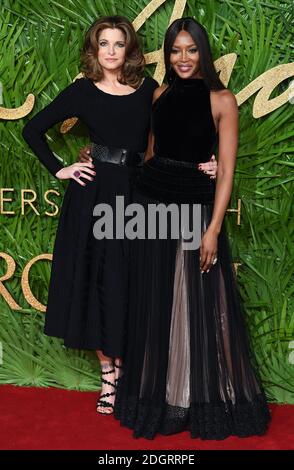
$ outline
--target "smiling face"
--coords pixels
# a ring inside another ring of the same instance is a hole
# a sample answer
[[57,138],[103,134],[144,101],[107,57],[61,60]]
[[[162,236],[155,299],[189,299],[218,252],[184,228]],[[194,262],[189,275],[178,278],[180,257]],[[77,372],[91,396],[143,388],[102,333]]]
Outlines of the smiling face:
[[172,47],[170,57],[170,63],[176,74],[182,78],[201,78],[200,69],[199,51],[191,35],[186,31],[182,30],[177,36]]
[[126,51],[126,42],[124,33],[120,29],[116,28],[106,28],[101,31],[98,40],[98,61],[102,68],[111,71],[120,70],[123,65],[125,61]]

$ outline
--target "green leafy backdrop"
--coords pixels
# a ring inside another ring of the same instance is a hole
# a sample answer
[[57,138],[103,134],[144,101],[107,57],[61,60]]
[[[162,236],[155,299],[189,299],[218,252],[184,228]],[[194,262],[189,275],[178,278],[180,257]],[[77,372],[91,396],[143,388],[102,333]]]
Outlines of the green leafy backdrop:
[[[236,208],[238,197],[242,200],[241,225],[237,226],[235,212],[227,213],[226,219],[235,263],[239,263],[238,279],[246,311],[246,318],[257,357],[261,374],[269,399],[278,402],[294,403],[294,366],[290,358],[294,337],[293,293],[294,289],[293,198],[294,193],[293,156],[293,106],[288,102],[275,111],[259,119],[252,118],[253,96],[240,106],[240,142],[234,188],[229,208]],[[44,314],[31,308],[24,298],[21,288],[21,275],[28,261],[41,253],[52,253],[58,218],[44,215],[48,207],[42,198],[47,189],[56,189],[63,195],[67,183],[55,180],[39,162],[22,140],[21,133],[26,118],[16,121],[0,121],[0,140],[1,188],[14,188],[13,202],[9,206],[15,215],[1,215],[0,250],[12,256],[16,263],[15,275],[4,284],[21,307],[22,311],[11,310],[4,299],[0,297],[0,339],[3,349],[3,361],[0,367],[0,383],[11,383],[20,385],[51,386],[83,390],[96,390],[100,385],[99,370],[95,352],[66,349],[60,340],[46,337],[42,333]],[[0,0],[0,77],[3,87],[3,105],[7,108],[20,106],[31,91],[37,98],[33,114],[43,107],[79,73],[79,53],[85,31],[96,18],[105,14],[123,14],[133,21],[150,0],[65,0],[61,2],[53,0]],[[228,87],[236,94],[259,75],[279,64],[289,63],[293,54],[293,14],[290,0],[281,3],[277,1],[187,0],[185,16],[193,16],[207,27],[215,59],[227,53],[236,52],[238,56]],[[160,49],[174,4],[174,0],[167,0],[138,31],[145,53]],[[49,132],[51,148],[68,164],[76,160],[78,150],[87,140],[81,126],[77,126],[69,135],[61,136],[58,126]],[[50,270],[49,261],[40,261],[31,269],[30,286],[37,299],[46,304]],[[21,215],[20,191],[27,188],[36,190],[40,217],[27,207],[25,215]],[[277,96],[289,86],[291,79],[281,83],[272,93],[271,97]],[[1,260],[0,275],[6,273],[6,262]],[[149,65],[145,73],[153,74],[155,66]],[[61,198],[56,197],[55,201],[60,206]]]

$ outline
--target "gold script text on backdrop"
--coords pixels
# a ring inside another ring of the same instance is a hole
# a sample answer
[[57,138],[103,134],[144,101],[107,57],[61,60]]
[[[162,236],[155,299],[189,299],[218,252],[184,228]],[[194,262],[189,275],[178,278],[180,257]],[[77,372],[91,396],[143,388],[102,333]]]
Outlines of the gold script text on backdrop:
[[[290,77],[294,76],[294,63],[279,65],[265,72],[255,79],[236,95],[237,102],[239,106],[255,93],[259,91],[254,102],[253,107],[252,114],[254,118],[259,118],[273,111],[289,101],[290,97],[290,89],[285,90],[282,94],[270,100],[269,97],[276,86],[284,80]],[[0,119],[7,120],[16,120],[22,118],[30,113],[34,107],[35,99],[34,94],[29,94],[24,104],[17,108],[11,109],[0,107]],[[220,72],[220,78],[227,87],[237,56],[234,52],[221,57],[214,62],[217,71]],[[163,55],[162,49],[145,54],[147,64],[157,63],[154,77],[161,85],[165,73]],[[166,0],[151,0],[133,22],[136,32],[146,21]],[[174,7],[170,19],[170,23],[176,19],[182,17],[186,4],[186,0],[175,0]],[[62,133],[66,132],[76,123],[77,117],[66,121],[61,128]]]
[[[30,287],[29,278],[29,274],[31,269],[37,262],[45,260],[52,261],[53,255],[48,253],[44,253],[33,258],[26,264],[21,277],[21,286],[24,297],[30,306],[39,311],[44,312],[46,311],[46,306],[41,303],[34,295]],[[0,252],[0,259],[6,261],[6,267],[7,265],[6,273],[0,276],[0,296],[2,296],[12,310],[22,310],[22,307],[17,303],[8,290],[5,285],[4,282],[13,278],[15,272],[16,264],[12,256],[8,253]],[[237,204],[237,208],[228,208],[227,212],[236,214],[236,225],[241,225],[241,199],[238,199]],[[237,270],[241,263],[235,262],[234,266],[235,271],[237,274]]]

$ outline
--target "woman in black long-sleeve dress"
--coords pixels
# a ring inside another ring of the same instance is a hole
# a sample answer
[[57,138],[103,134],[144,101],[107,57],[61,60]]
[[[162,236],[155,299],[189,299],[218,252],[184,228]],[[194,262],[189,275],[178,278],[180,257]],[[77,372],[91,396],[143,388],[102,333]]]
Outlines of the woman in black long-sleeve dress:
[[[61,92],[51,103],[33,117],[24,127],[23,136],[40,160],[55,178],[70,180],[65,192],[55,241],[44,332],[48,335],[63,338],[66,347],[97,350],[103,374],[102,391],[97,410],[108,414],[112,412],[115,394],[114,385],[119,372],[112,366],[123,358],[126,305],[126,252],[124,239],[95,239],[93,232],[93,207],[99,203],[108,203],[115,210],[116,196],[124,196],[126,205],[130,200],[130,175],[143,156],[148,140],[150,113],[153,93],[158,84],[150,77],[143,77],[144,61],[133,26],[127,19],[117,16],[102,18],[94,23],[87,33],[83,50],[84,78],[78,79]],[[64,167],[50,149],[44,137],[47,130],[57,123],[71,117],[77,117],[87,125],[93,145],[92,149],[93,163],[77,163]]]
[[[184,247],[186,226],[180,226],[179,238],[173,238],[172,225],[168,224],[168,236],[148,238],[146,227],[146,239],[135,239],[130,242],[130,295],[127,336],[127,349],[124,365],[124,372],[119,383],[115,407],[115,416],[122,424],[134,430],[134,437],[154,438],[157,433],[170,434],[189,429],[192,437],[207,439],[223,439],[230,435],[244,436],[264,434],[270,418],[265,395],[253,361],[248,339],[232,261],[223,219],[231,194],[238,139],[238,109],[234,95],[222,85],[214,68],[206,30],[191,17],[174,21],[167,31],[164,46],[166,67],[169,84],[155,90],[152,120],[154,139],[154,156],[144,164],[135,184],[133,202],[143,205],[146,215],[145,225],[149,229],[147,216],[149,208],[160,203],[161,207],[188,205],[191,216],[193,206],[200,206],[200,215],[193,220],[194,235],[200,231],[200,244],[191,250]],[[218,142],[219,148],[217,184],[195,168],[198,162],[207,161]]]

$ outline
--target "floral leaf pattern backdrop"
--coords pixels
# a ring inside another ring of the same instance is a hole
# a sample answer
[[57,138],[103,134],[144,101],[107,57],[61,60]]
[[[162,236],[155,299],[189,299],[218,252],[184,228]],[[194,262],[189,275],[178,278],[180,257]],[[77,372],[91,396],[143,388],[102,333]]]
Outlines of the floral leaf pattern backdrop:
[[[31,116],[42,108],[80,73],[79,54],[85,31],[97,17],[107,14],[122,14],[134,21],[151,0],[100,0],[21,0],[0,0],[0,175],[1,201],[0,220],[0,383],[86,390],[96,390],[100,385],[98,362],[94,351],[79,351],[65,348],[60,340],[43,336],[44,311],[35,305],[46,306],[50,272],[50,261],[58,219],[58,212],[67,182],[54,179],[39,162],[22,139],[21,130],[28,117],[4,118],[3,109],[21,107],[31,92],[36,97]],[[294,216],[294,161],[293,157],[294,109],[294,76],[281,81],[272,91],[270,100],[289,89],[289,100],[277,109],[259,118],[251,116],[256,92],[240,105],[240,139],[234,187],[226,220],[249,330],[266,391],[270,401],[294,403]],[[184,16],[193,16],[207,28],[215,60],[231,52],[237,55],[228,86],[236,95],[261,74],[281,64],[290,64],[293,59],[293,13],[291,0],[281,3],[276,0],[265,2],[241,0],[237,2],[229,0],[188,0],[182,3]],[[145,54],[160,50],[165,32],[175,8],[175,0],[165,0],[143,24],[138,31]],[[78,149],[89,141],[82,125],[78,123],[68,134],[61,134],[59,125],[48,132],[51,149],[68,165],[76,160]],[[156,64],[148,64],[146,74],[154,75]],[[28,269],[30,261],[43,254],[48,254],[36,262]],[[29,301],[31,293],[38,304]]]

